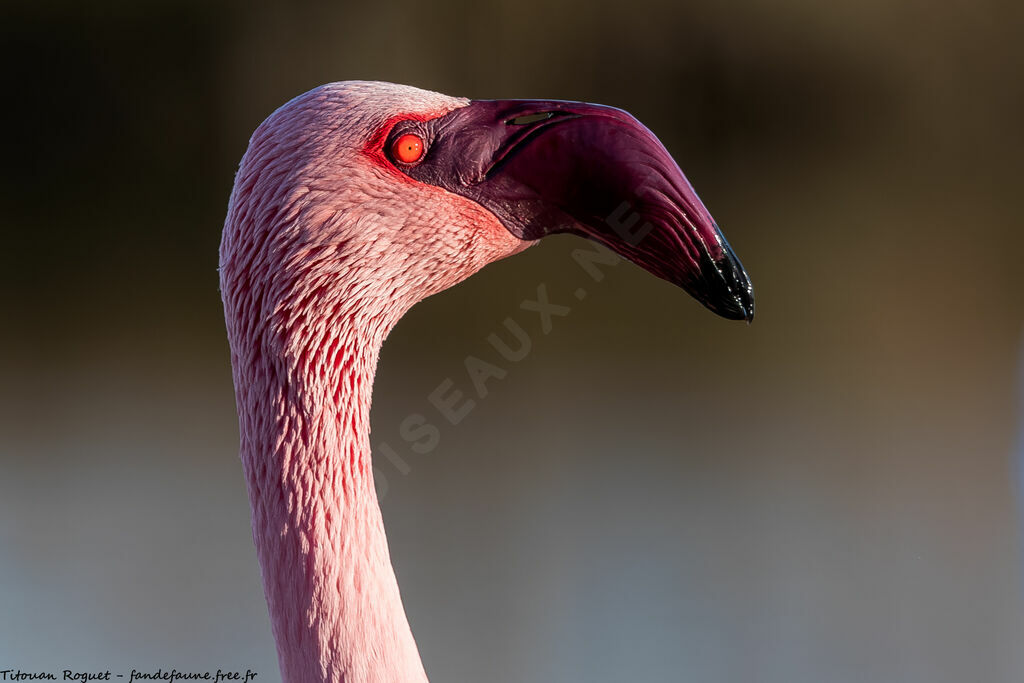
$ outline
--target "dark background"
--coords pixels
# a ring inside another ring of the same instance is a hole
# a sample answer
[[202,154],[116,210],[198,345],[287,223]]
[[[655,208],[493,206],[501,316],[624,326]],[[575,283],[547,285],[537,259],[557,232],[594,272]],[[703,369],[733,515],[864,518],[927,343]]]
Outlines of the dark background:
[[[645,122],[673,152],[736,249],[756,284],[759,319],[750,327],[717,319],[681,292],[626,263],[618,266],[546,336],[519,304],[543,283],[560,299],[585,282],[569,255],[577,241],[555,237],[414,308],[385,345],[375,393],[373,441],[396,447],[410,468],[404,475],[378,454],[393,559],[427,671],[434,681],[915,681],[1019,681],[1024,673],[1016,487],[1022,326],[1020,185],[1024,174],[1024,4],[991,0],[932,3],[920,1],[538,2],[211,4],[103,1],[90,4],[8,2],[0,15],[5,130],[0,257],[0,668],[256,669],[265,683],[279,678],[250,535],[216,268],[218,242],[233,173],[253,128],[279,104],[322,82],[357,78],[391,80],[462,96],[579,99],[623,107]],[[471,391],[462,363],[467,354],[496,360],[485,339],[510,315],[534,336],[534,347],[457,428],[444,423],[425,398],[445,378]],[[402,418],[422,412],[443,428],[440,446],[427,456],[409,452],[397,432]]]

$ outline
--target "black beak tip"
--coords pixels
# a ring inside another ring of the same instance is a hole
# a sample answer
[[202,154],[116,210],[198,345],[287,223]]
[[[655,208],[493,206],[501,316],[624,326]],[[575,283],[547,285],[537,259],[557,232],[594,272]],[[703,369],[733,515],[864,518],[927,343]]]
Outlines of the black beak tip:
[[725,318],[731,320],[745,320],[748,324],[753,321],[755,313],[755,306],[752,298],[745,296],[745,293],[737,294],[731,292],[725,297],[708,306],[712,311]]
[[745,320],[748,324],[753,321],[755,313],[755,302],[753,289],[750,279],[742,265],[729,248],[723,257],[714,263],[713,272],[706,272],[706,280],[712,282],[709,299],[704,302],[714,312],[725,318],[733,320]]

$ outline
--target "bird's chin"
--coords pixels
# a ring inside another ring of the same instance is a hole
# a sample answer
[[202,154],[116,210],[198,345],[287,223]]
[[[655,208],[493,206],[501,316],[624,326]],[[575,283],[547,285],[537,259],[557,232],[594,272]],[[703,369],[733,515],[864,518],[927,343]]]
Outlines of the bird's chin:
[[503,258],[521,253],[534,246],[539,244],[540,240],[527,240],[518,238],[513,235],[515,242],[511,251]]
[[[475,274],[489,264],[518,254],[536,244],[538,240],[525,240],[511,233],[492,212],[472,200],[453,193],[448,193],[442,203],[443,209],[422,229],[441,246],[430,259],[425,260],[420,257],[401,258],[394,277],[413,288],[407,294],[419,301],[452,287]],[[405,263],[417,263],[412,272],[406,269]],[[413,243],[421,242],[421,238],[417,236]]]

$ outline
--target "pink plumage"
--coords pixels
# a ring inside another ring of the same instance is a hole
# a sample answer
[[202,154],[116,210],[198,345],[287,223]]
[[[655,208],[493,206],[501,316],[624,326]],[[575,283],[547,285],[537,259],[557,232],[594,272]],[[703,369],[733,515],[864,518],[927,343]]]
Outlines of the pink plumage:
[[[220,275],[239,416],[240,453],[250,496],[254,537],[284,681],[290,682],[383,683],[427,681],[401,602],[372,479],[369,421],[372,385],[381,345],[394,324],[415,303],[460,281],[492,262],[532,245],[512,224],[526,214],[527,201],[517,204],[501,196],[489,207],[460,193],[459,181],[478,189],[491,179],[457,170],[449,177],[427,165],[450,154],[494,155],[481,126],[461,128],[458,135],[427,131],[426,180],[388,158],[386,142],[400,125],[426,125],[472,111],[470,101],[386,83],[350,82],[326,85],[296,98],[277,110],[255,131],[238,170],[225,224],[220,253]],[[721,306],[739,306],[748,319],[747,286]],[[499,137],[519,119],[500,120],[488,134]],[[725,252],[711,243],[710,258],[721,267]],[[665,254],[658,254],[660,270],[665,271]],[[616,248],[615,240],[592,237]]]

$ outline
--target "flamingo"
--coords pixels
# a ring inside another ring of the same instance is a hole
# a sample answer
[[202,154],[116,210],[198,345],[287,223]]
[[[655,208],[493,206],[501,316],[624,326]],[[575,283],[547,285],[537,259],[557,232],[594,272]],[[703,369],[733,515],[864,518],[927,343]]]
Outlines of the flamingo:
[[522,251],[547,234],[567,231],[598,242],[656,275],[680,286],[726,319],[753,319],[753,291],[745,271],[682,172],[655,136],[628,113],[611,107],[568,101],[468,100],[390,83],[351,81],[323,85],[277,108],[254,132],[238,169],[223,230],[219,271],[239,418],[240,452],[250,502],[253,534],[283,680],[289,683],[414,683],[428,681],[403,608],[373,482],[369,436],[371,391],[381,345],[396,322],[415,303],[458,283],[489,263]]

